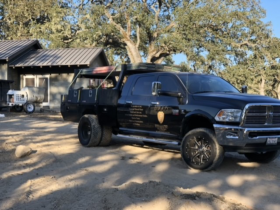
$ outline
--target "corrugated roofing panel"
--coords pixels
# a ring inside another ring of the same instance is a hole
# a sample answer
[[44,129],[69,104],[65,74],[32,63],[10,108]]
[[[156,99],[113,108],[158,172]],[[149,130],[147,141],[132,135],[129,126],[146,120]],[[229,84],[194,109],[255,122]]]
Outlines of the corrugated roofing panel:
[[[61,59],[60,61],[61,65],[71,65],[72,62],[71,62],[73,58],[73,56],[78,55],[76,51],[75,53],[76,49],[67,49],[65,50],[61,50],[61,52],[60,52],[62,56],[61,55]],[[87,49],[85,49],[81,52],[83,52]]]
[[72,61],[72,62],[77,64],[78,65],[80,64],[78,62],[82,59],[83,59],[85,55],[82,53],[78,54]]
[[19,67],[45,66],[64,66],[83,65],[87,65],[89,66],[92,62],[103,50],[100,48],[87,48],[81,49],[68,48],[64,49],[43,49],[33,50],[27,53],[21,57],[11,63],[10,66]]
[[6,40],[4,41],[0,41],[0,60],[4,60],[8,61],[9,60],[15,55],[29,48],[34,45],[35,45],[39,46],[36,48],[42,48],[37,40]]
[[99,55],[100,54],[100,50],[99,52],[95,51],[91,52],[93,51],[90,51],[86,52],[83,58],[83,59],[80,60],[83,61],[83,62],[91,58],[91,57],[95,57]]

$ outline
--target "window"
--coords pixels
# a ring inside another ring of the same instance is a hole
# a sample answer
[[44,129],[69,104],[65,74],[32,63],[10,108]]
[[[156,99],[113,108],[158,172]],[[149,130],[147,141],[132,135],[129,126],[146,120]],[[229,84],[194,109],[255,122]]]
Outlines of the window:
[[133,95],[150,96],[152,95],[152,82],[154,81],[154,77],[152,76],[145,76],[147,77],[142,77],[138,78],[133,89],[132,94]]
[[177,86],[178,80],[176,84],[176,82],[173,77],[167,76],[159,76],[158,81],[161,82],[161,90],[175,92],[179,92],[179,91],[178,84]]
[[207,92],[229,92],[238,93],[239,91],[233,86],[229,83],[223,79],[219,77],[211,75],[190,74],[189,74],[180,74],[178,75],[187,88],[188,90],[191,94]]

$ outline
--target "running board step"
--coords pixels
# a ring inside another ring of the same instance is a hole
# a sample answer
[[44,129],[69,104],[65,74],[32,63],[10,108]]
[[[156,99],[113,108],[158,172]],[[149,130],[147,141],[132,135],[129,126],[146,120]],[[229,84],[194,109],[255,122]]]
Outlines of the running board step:
[[162,139],[148,138],[139,136],[131,135],[125,135],[119,134],[116,136],[123,138],[132,138],[140,141],[152,143],[161,144],[176,145],[180,145],[181,142],[179,141],[173,140],[173,141],[169,139]]

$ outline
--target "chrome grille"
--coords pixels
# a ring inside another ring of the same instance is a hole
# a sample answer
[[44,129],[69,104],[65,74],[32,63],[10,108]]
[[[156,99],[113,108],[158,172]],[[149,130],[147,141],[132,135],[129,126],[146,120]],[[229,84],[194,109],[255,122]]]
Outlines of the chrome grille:
[[244,121],[244,125],[280,125],[280,105],[249,105],[245,111]]
[[266,113],[266,108],[268,107],[264,106],[253,106],[248,109],[248,113]]

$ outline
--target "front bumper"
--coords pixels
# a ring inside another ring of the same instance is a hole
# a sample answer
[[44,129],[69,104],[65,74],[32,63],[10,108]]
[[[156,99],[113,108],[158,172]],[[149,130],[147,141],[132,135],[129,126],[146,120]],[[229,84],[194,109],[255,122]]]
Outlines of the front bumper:
[[[278,148],[280,143],[280,127],[266,128],[245,128],[243,127],[226,125],[214,124],[214,127],[218,143],[222,146],[243,147],[250,145],[251,147],[255,145],[259,145],[259,146],[263,145],[263,147],[273,147]],[[270,138],[277,138],[277,145],[266,145],[267,139]]]

